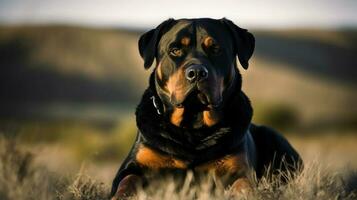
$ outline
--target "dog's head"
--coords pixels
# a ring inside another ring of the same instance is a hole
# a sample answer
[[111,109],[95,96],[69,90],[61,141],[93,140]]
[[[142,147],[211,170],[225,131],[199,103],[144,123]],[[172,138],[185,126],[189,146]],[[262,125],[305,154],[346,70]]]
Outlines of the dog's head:
[[248,69],[248,60],[252,56],[255,41],[253,35],[246,30],[239,27],[229,20],[225,19],[216,20],[214,19],[203,18],[201,19],[182,19],[178,20],[170,19],[163,22],[156,28],[149,31],[142,35],[139,41],[139,49],[141,57],[144,59],[144,65],[147,70],[156,58],[156,67],[154,70],[154,86],[163,104],[164,114],[171,123],[176,126],[186,128],[195,128],[210,127],[218,123],[222,118],[222,112],[224,104],[229,97],[233,90],[241,90],[241,77],[238,70],[236,60],[237,55],[240,63],[244,69]]

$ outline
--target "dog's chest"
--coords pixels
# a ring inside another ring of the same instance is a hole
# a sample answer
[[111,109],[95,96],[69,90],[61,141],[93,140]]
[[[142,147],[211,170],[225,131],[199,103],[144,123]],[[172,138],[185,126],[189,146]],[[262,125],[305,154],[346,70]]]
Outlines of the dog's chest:
[[213,172],[217,175],[222,176],[228,174],[238,173],[242,170],[246,168],[246,158],[244,154],[231,154],[223,156],[217,159],[208,161],[201,164],[192,166],[189,162],[182,160],[176,158],[168,155],[165,155],[150,148],[144,145],[140,145],[136,154],[135,158],[140,167],[144,168],[150,171],[167,171],[174,170],[187,171],[191,170],[198,173],[203,172]]

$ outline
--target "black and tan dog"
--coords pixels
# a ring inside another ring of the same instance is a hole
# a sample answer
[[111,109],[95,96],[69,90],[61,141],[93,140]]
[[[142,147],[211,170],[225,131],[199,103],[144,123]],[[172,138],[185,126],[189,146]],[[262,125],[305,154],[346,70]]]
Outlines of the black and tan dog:
[[144,60],[144,65],[147,70],[156,58],[156,66],[149,80],[149,84],[136,111],[136,118],[138,129],[138,134],[135,142],[128,156],[120,168],[113,182],[111,194],[115,200],[132,194],[135,190],[135,185],[139,183],[146,184],[164,174],[183,174],[191,170],[195,176],[211,172],[222,181],[223,185],[229,186],[238,192],[244,189],[249,189],[250,185],[246,174],[251,170],[255,170],[258,177],[262,176],[269,165],[275,170],[296,170],[302,162],[298,154],[285,139],[273,130],[269,128],[252,124],[252,108],[249,100],[245,94],[241,91],[242,79],[237,67],[236,56],[243,68],[248,69],[248,61],[253,54],[255,43],[254,36],[246,30],[235,25],[230,20],[224,19],[219,20],[204,18],[200,19],[182,19],[178,20],[170,19],[162,23],[156,28],[142,35],[139,41],[139,48],[140,54]]

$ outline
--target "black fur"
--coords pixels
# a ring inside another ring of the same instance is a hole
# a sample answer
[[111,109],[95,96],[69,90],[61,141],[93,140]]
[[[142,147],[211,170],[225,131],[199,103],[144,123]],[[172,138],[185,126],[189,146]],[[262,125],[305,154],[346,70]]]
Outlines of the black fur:
[[[154,71],[151,75],[149,81],[149,86],[145,91],[136,110],[136,121],[138,129],[136,140],[128,156],[124,161],[117,173],[112,185],[111,196],[115,195],[120,181],[126,176],[131,174],[143,177],[143,182],[146,183],[145,176],[148,170],[138,164],[135,158],[139,145],[143,144],[160,153],[182,160],[188,166],[185,170],[176,170],[183,175],[189,170],[195,172],[195,167],[230,154],[243,152],[247,154],[252,168],[256,171],[257,176],[261,177],[266,171],[267,167],[271,165],[273,173],[277,171],[297,170],[302,164],[301,158],[286,139],[270,128],[255,125],[251,123],[253,112],[249,99],[241,90],[242,80],[235,63],[235,56],[237,56],[242,66],[246,69],[248,68],[248,61],[254,50],[254,38],[252,34],[240,28],[227,19],[216,20],[208,19],[197,19],[197,21],[214,29],[216,25],[220,28],[226,27],[225,32],[220,34],[229,34],[225,49],[232,49],[228,56],[217,58],[216,64],[221,67],[215,71],[217,76],[226,76],[231,75],[229,71],[234,67],[234,75],[222,95],[223,101],[218,108],[223,112],[222,117],[217,124],[195,128],[189,126],[183,127],[176,126],[170,123],[169,115],[162,114],[165,106],[171,106],[169,100],[163,96],[163,85],[158,84]],[[159,55],[158,51],[165,51],[166,46],[158,47],[160,39],[166,32],[176,24],[177,20],[169,19],[161,24],[156,28],[144,34],[139,41],[139,51],[144,60],[144,67],[149,69],[155,58],[159,60],[165,57],[163,53]],[[182,123],[189,123],[192,112],[196,112],[193,108],[188,109],[188,114],[184,115],[185,119]],[[174,62],[168,62],[167,68],[171,67],[171,71],[178,67],[178,60]],[[208,62],[206,58],[201,58],[204,62]],[[166,81],[169,77],[163,77]],[[153,96],[155,100],[155,107],[153,101]],[[284,159],[285,164],[281,165]]]
[[254,36],[245,29],[243,29],[234,24],[233,22],[229,20],[224,18],[223,20],[222,18],[222,22],[227,25],[232,35],[233,35],[234,41],[236,44],[235,53],[236,53],[241,64],[244,69],[248,69],[249,64],[248,61],[251,57],[254,51],[255,45],[255,40]]
[[[284,171],[288,170],[295,171],[301,163],[301,159],[297,152],[293,149],[286,139],[281,136],[275,131],[267,127],[251,124],[251,120],[253,112],[249,99],[242,91],[236,91],[226,104],[225,111],[225,117],[224,123],[217,124],[216,126],[202,130],[187,130],[176,127],[164,120],[162,115],[157,114],[156,109],[153,105],[151,97],[157,96],[155,88],[151,83],[144,93],[141,101],[137,108],[136,112],[137,126],[139,130],[135,143],[128,156],[123,163],[116,176],[113,182],[111,194],[114,195],[120,180],[129,174],[142,175],[143,172],[133,158],[137,149],[139,143],[143,143],[161,152],[172,155],[189,162],[189,170],[202,163],[219,158],[223,155],[239,150],[242,144],[242,139],[248,129],[253,137],[257,153],[257,163],[255,169],[258,178],[265,174],[267,168],[271,165],[272,169],[280,170]],[[286,160],[286,164],[282,164],[281,160]]]
[[174,23],[174,19],[168,19],[160,24],[158,27],[149,31],[140,37],[138,44],[139,53],[144,60],[144,65],[145,69],[149,69],[152,64],[156,55],[156,51],[158,43],[162,34]]

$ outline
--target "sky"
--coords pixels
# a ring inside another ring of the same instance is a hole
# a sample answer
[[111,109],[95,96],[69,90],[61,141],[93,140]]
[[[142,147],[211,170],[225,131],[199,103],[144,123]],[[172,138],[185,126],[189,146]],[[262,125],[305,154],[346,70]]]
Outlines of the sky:
[[46,24],[50,23],[65,24],[72,24],[92,26],[142,28],[146,28],[155,26],[167,18],[188,18],[203,17],[220,18],[225,17],[232,20],[242,26],[249,28],[290,28],[309,27],[326,28],[357,27],[357,0],[145,0],[46,0],[0,0],[0,24]]

